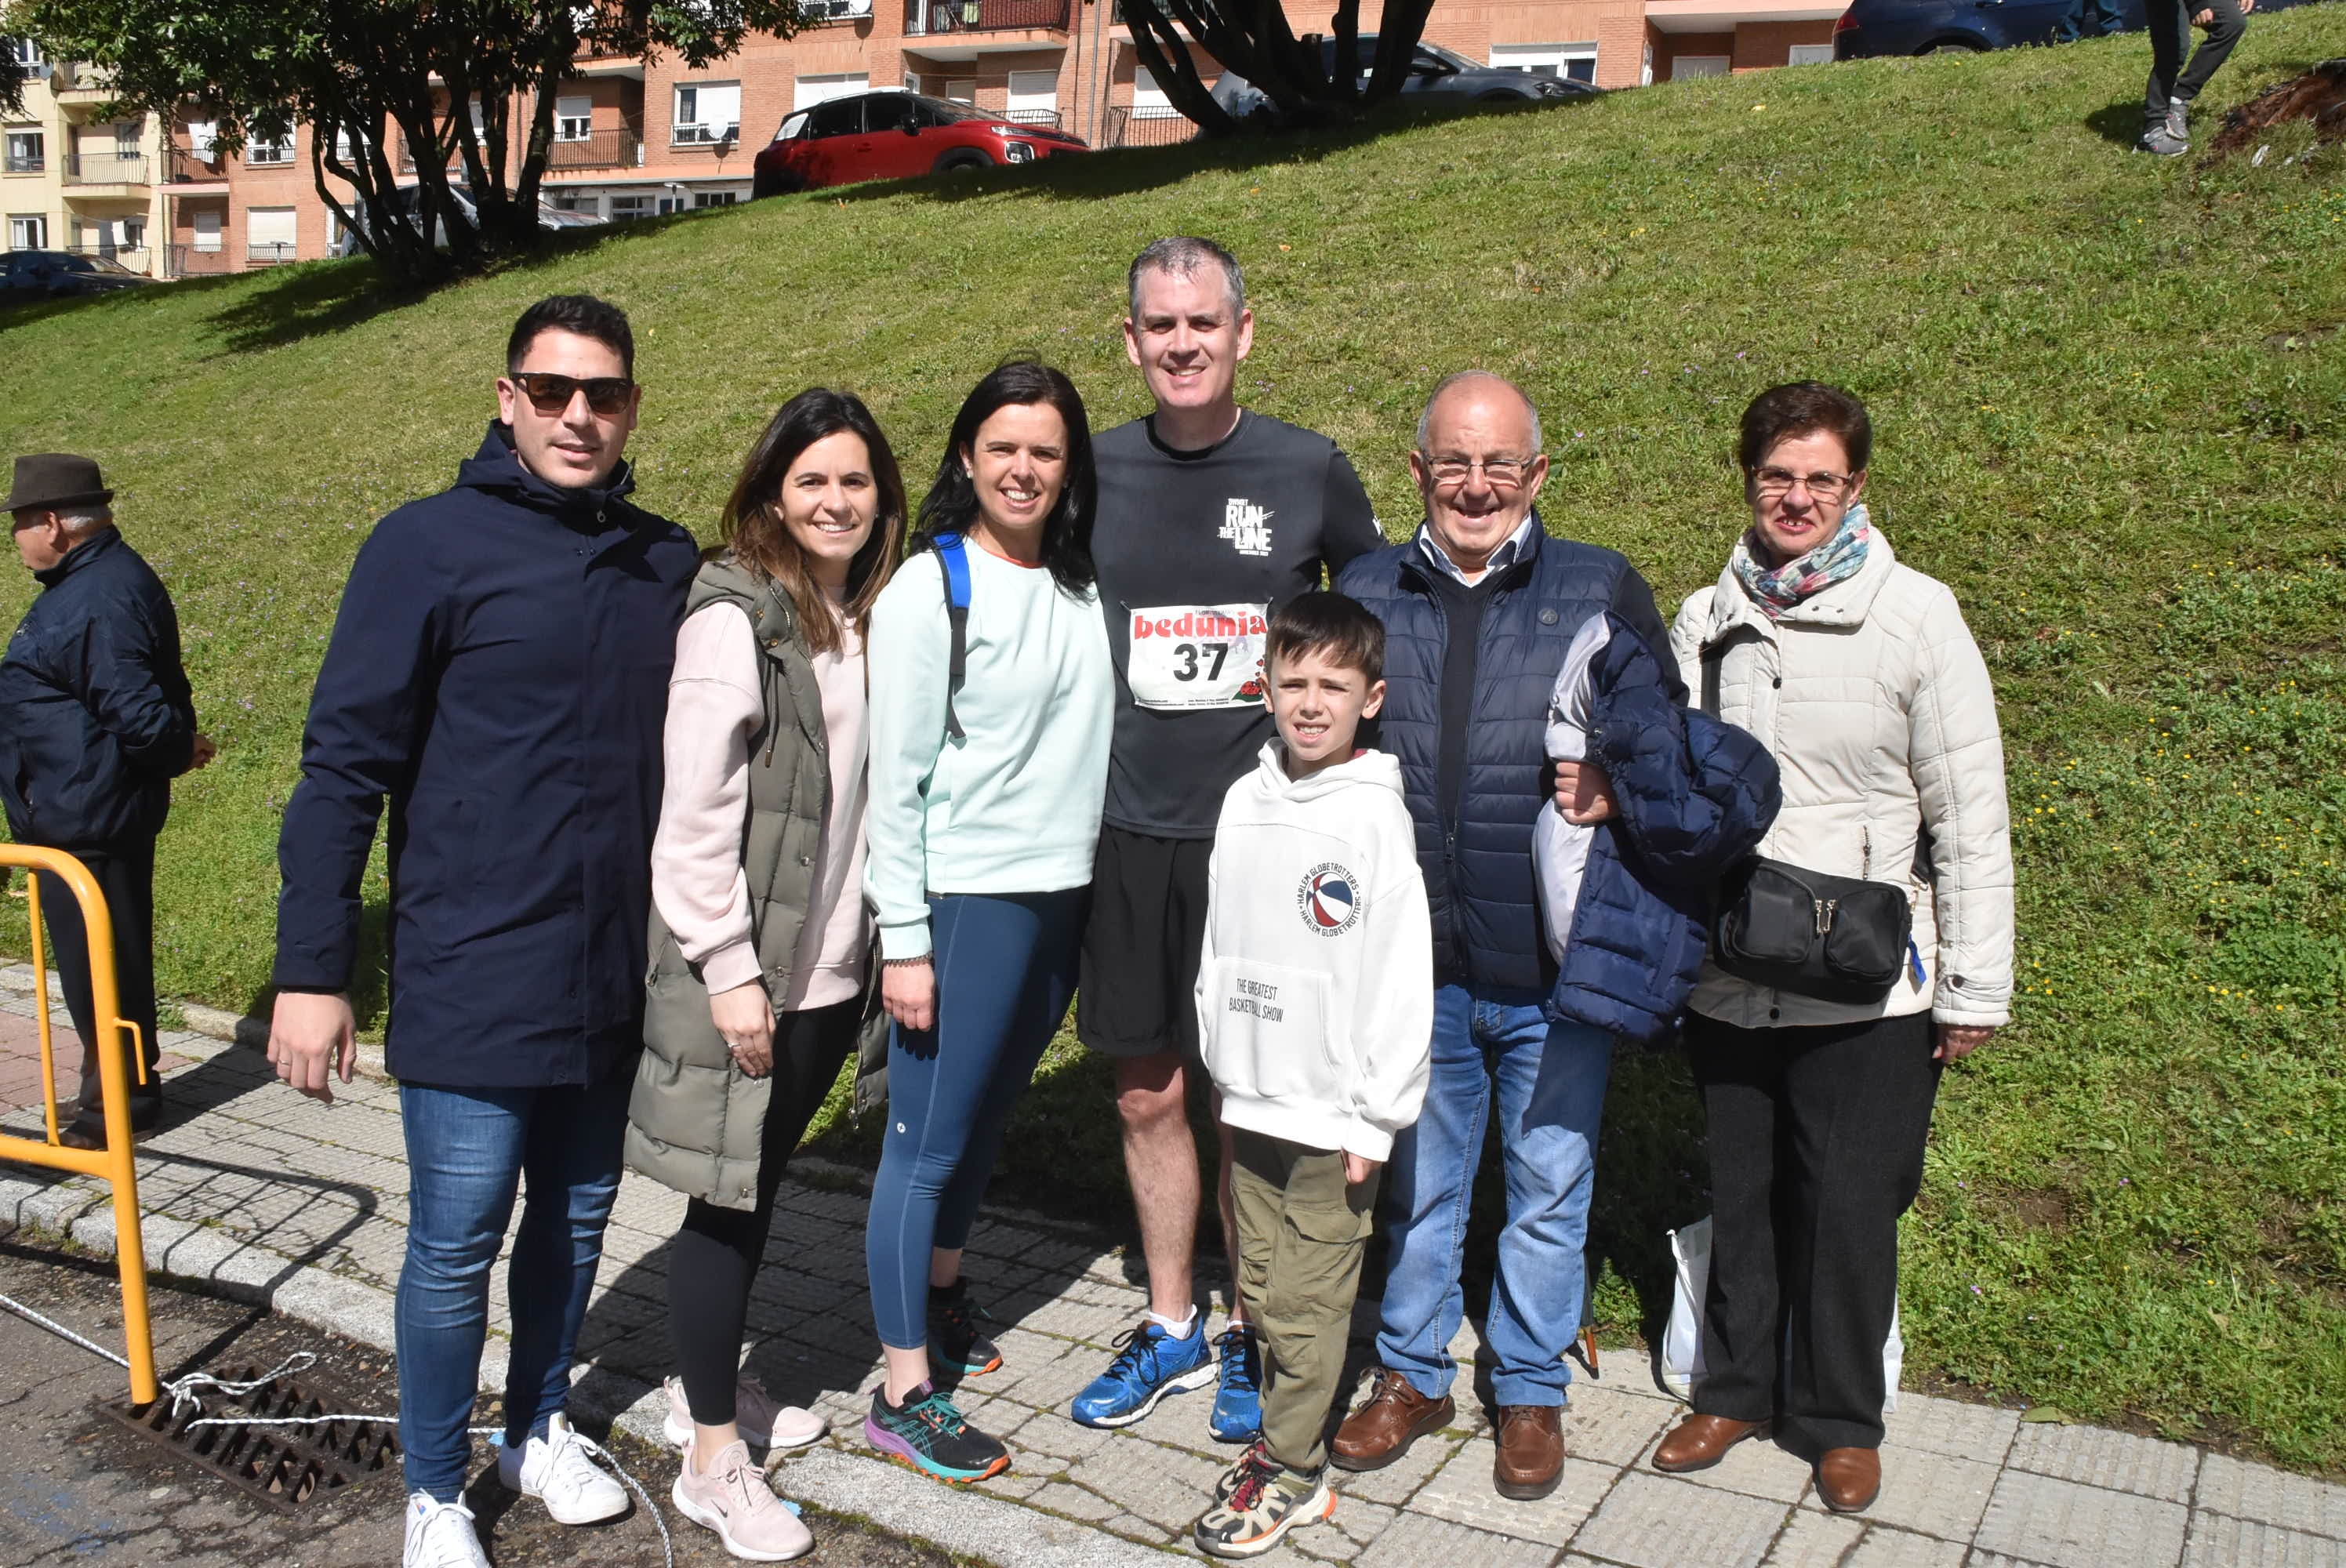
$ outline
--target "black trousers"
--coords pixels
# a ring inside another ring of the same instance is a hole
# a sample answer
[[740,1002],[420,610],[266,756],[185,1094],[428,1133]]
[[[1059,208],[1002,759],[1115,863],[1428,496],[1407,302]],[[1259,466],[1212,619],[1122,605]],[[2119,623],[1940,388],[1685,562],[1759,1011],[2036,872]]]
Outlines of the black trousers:
[[[108,904],[114,939],[118,1016],[138,1025],[148,1077],[140,1086],[135,1066],[130,1069],[130,1104],[136,1126],[151,1126],[162,1103],[153,959],[155,841],[150,839],[69,850],[91,871]],[[97,1051],[101,1024],[96,1014],[86,929],[78,903],[62,879],[36,872],[50,949],[49,959],[57,970],[71,1022],[83,1044],[80,1083],[73,1115],[94,1125],[103,1113]]]
[[678,1370],[695,1422],[718,1427],[732,1420],[749,1295],[765,1250],[777,1194],[788,1161],[857,1041],[862,1004],[849,1002],[807,1011],[779,1013],[775,1019],[773,1086],[762,1133],[754,1210],[729,1209],[693,1198],[671,1247],[668,1273],[670,1334]]
[[1774,1419],[1797,1447],[1878,1447],[1882,1438],[1883,1349],[1897,1296],[1897,1223],[1917,1194],[1940,1070],[1927,1013],[1846,1025],[1744,1030],[1696,1015],[1687,1028],[1694,1075],[1707,1105],[1713,1199],[1712,1247],[1704,1325],[1704,1372],[1693,1388],[1694,1410],[1745,1421]]
[[[2170,101],[2193,102],[2243,36],[2248,23],[2235,0],[2147,0],[2146,19],[2153,51],[2153,65],[2146,88],[2146,127],[2154,128],[2163,125]],[[2191,17],[2203,8],[2213,11],[2214,23],[2194,51]]]

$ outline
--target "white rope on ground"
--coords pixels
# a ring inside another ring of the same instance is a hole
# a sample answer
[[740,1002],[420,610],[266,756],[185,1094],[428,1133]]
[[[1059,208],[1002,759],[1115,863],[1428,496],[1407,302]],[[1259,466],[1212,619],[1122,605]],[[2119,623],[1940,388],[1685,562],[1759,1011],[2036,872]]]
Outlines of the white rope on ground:
[[[171,1398],[174,1419],[187,1404],[202,1410],[198,1388],[208,1388],[230,1396],[248,1394],[289,1372],[305,1369],[317,1362],[314,1352],[294,1351],[270,1372],[245,1381],[223,1380],[196,1371],[160,1386]],[[572,1435],[592,1460],[611,1469],[638,1501],[659,1532],[666,1568],[675,1568],[674,1542],[660,1511],[647,1491],[607,1448],[575,1430]],[[348,1412],[299,1418],[204,1417],[188,1422],[183,1431],[209,1426],[280,1427],[325,1425],[346,1421],[395,1425],[397,1416]],[[0,1293],[0,1306],[128,1370],[128,1359],[8,1296]],[[505,1430],[500,1427],[467,1428],[469,1435],[492,1435],[501,1443]],[[799,1503],[780,1499],[794,1514],[801,1512]]]

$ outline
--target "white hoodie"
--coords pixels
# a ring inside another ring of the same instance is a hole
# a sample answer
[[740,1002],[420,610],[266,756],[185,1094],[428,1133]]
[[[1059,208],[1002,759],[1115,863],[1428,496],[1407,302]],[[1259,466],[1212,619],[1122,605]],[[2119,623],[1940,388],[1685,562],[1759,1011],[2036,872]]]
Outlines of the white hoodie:
[[1394,1133],[1416,1120],[1429,1078],[1433,979],[1430,917],[1397,759],[1372,749],[1299,781],[1287,777],[1280,741],[1266,743],[1255,770],[1226,793],[1210,861],[1209,907],[1197,994],[1203,1059],[1222,1095],[1225,1123],[1311,1147],[1386,1160]]

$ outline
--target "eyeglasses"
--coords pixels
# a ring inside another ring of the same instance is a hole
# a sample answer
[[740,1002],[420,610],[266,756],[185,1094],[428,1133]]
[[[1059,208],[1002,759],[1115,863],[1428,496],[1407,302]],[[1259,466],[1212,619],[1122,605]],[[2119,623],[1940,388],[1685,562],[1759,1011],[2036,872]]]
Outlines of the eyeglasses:
[[627,377],[577,378],[549,372],[515,372],[510,378],[541,415],[559,415],[568,409],[575,395],[583,391],[592,412],[609,417],[624,412],[636,384]]
[[1802,475],[1780,467],[1763,466],[1750,470],[1749,474],[1756,494],[1770,499],[1784,494],[1796,484],[1803,484],[1812,497],[1829,503],[1840,499],[1856,483],[1856,476],[1826,471]]
[[1418,454],[1438,487],[1450,488],[1464,484],[1475,470],[1480,470],[1486,484],[1494,489],[1514,489],[1524,484],[1536,458],[1526,459],[1497,458],[1487,459],[1434,458],[1422,453]]

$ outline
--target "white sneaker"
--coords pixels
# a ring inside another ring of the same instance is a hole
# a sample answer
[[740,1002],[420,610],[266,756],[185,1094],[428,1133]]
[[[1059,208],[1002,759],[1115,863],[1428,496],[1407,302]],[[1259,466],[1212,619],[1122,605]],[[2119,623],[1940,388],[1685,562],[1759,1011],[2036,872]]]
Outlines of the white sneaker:
[[566,1525],[589,1524],[616,1517],[627,1510],[627,1497],[618,1480],[594,1462],[564,1413],[551,1417],[546,1438],[529,1437],[518,1451],[506,1443],[498,1445],[499,1481],[508,1489],[542,1500],[555,1521]]
[[[778,1404],[755,1378],[743,1377],[737,1385],[735,1424],[740,1434],[749,1444],[764,1449],[796,1449],[820,1441],[827,1433],[827,1421],[803,1408]],[[668,1377],[664,1385],[669,1402],[663,1431],[670,1444],[681,1448],[694,1436],[695,1426],[680,1378]]]
[[473,1513],[461,1502],[442,1502],[421,1492],[410,1495],[406,1511],[403,1568],[489,1568],[478,1538]]
[[760,1468],[750,1460],[746,1443],[738,1440],[715,1455],[705,1472],[695,1474],[692,1444],[685,1444],[679,1472],[671,1491],[671,1502],[681,1515],[717,1532],[729,1553],[737,1558],[755,1562],[786,1562],[811,1553],[815,1543],[806,1524],[770,1489]]

